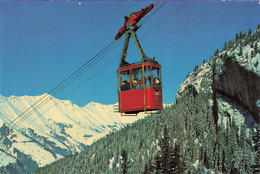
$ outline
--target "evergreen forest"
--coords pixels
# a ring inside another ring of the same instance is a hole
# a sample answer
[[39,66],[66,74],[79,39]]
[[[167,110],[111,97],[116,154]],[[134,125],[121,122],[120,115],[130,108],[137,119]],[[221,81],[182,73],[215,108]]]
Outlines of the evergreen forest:
[[[121,130],[110,134],[97,141],[80,153],[69,156],[43,168],[39,168],[36,173],[47,173],[51,174],[62,173],[146,173],[202,173],[210,171],[225,173],[252,173],[259,168],[259,132],[251,136],[252,132],[247,133],[245,125],[237,126],[233,120],[228,120],[228,126],[220,125],[216,125],[212,116],[211,96],[207,94],[200,94],[195,97],[184,98],[180,99],[177,103],[166,107],[160,115],[152,115],[125,127]],[[256,147],[254,146],[258,152],[258,162],[255,151],[252,148],[254,144],[253,138],[258,143]]]

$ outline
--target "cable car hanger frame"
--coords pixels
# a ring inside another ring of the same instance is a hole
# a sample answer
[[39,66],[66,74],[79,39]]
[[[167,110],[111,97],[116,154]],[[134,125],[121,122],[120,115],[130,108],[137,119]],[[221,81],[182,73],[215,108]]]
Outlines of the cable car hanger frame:
[[[119,63],[119,69],[117,70],[118,76],[118,92],[119,106],[114,107],[114,111],[129,116],[137,115],[139,112],[143,112],[148,113],[155,111],[160,111],[163,109],[162,98],[161,68],[161,65],[154,59],[149,58],[144,52],[138,39],[136,32],[140,27],[137,26],[137,24],[147,13],[153,9],[154,5],[151,4],[145,8],[137,12],[133,12],[128,16],[124,17],[125,21],[124,25],[120,28],[119,32],[115,35],[115,40],[119,39],[122,35],[126,34],[124,41]],[[132,37],[141,59],[141,62],[129,64],[126,60],[125,61],[127,54],[129,42],[131,37]],[[147,85],[148,81],[150,85]]]

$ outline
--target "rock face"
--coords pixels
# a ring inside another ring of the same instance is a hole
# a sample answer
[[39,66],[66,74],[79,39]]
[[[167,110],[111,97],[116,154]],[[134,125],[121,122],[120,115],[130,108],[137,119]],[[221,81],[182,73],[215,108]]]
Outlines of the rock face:
[[[260,123],[260,110],[259,108],[260,98],[260,28],[259,28],[248,36],[245,35],[234,42],[229,40],[229,46],[218,53],[211,57],[211,59],[200,66],[201,67],[196,66],[192,73],[191,72],[180,86],[176,97],[176,101],[183,97],[191,96],[191,95],[195,97],[198,93],[211,93],[213,97],[213,113],[216,124],[222,116],[225,111],[219,111],[219,109],[223,109],[227,107],[218,107],[218,105],[222,105],[223,101],[219,96],[226,98],[230,105],[236,104],[240,109],[242,116],[245,109],[251,114],[256,122]],[[236,111],[229,113],[237,113],[237,108]],[[249,114],[244,114],[245,118]]]
[[231,59],[227,59],[224,65],[225,69],[223,73],[219,76],[217,80],[214,80],[213,91],[220,94],[225,95],[248,108],[250,112],[254,115],[254,117],[258,122],[260,121],[260,117],[259,108],[257,105],[257,101],[259,100],[260,88],[260,76],[253,72],[247,70]]

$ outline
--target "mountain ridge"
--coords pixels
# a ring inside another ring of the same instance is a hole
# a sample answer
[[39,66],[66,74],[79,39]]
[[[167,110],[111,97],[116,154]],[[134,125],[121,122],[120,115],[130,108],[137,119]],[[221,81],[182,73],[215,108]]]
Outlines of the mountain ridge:
[[[39,166],[43,166],[63,157],[69,154],[73,154],[80,151],[91,144],[98,139],[113,131],[117,131],[128,124],[136,121],[139,117],[134,117],[124,121],[119,114],[113,112],[113,105],[104,105],[94,102],[87,103],[84,107],[80,107],[69,100],[60,100],[46,93],[38,96],[29,96],[27,95],[18,97],[13,95],[8,97],[0,96],[0,140],[1,148],[0,159],[0,174],[7,170],[16,173],[25,173],[33,171]],[[43,106],[30,111],[24,112],[27,108],[33,106],[37,101],[45,103]],[[32,170],[28,169],[23,161],[25,156],[28,156],[27,162],[29,166],[33,164]],[[10,163],[5,162],[1,162],[8,155]],[[28,118],[21,121],[19,117],[23,118],[26,117],[28,112]],[[141,113],[140,117],[144,117]]]

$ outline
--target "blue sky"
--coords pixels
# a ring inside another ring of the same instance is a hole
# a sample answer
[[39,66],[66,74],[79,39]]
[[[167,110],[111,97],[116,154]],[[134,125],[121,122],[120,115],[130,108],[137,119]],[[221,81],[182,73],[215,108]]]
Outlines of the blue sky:
[[[7,97],[11,95],[21,96],[26,95],[40,95],[50,91],[71,74],[84,63],[113,41],[114,37],[123,24],[123,17],[133,11],[137,11],[149,5],[152,1],[126,1],[122,2],[116,1],[105,2],[83,1],[79,4],[79,1],[68,2],[64,1],[54,2],[34,2],[0,1],[0,94]],[[136,32],[146,54],[150,57],[156,57],[162,67],[163,82],[164,86],[163,94],[164,103],[172,103],[180,85],[188,73],[192,71],[196,64],[201,65],[204,59],[208,60],[217,48],[222,49],[224,42],[235,39],[235,34],[241,31],[247,33],[249,29],[255,30],[260,22],[260,6],[258,2],[191,2],[144,38],[141,37],[186,2],[180,1],[176,2],[170,1],[163,7],[147,22]],[[117,102],[117,77],[116,72],[122,47],[122,44],[111,52],[99,63],[55,97],[68,99],[82,107],[91,101],[105,104],[113,104]],[[139,56],[135,47],[130,47],[127,58],[128,62],[139,61]],[[105,69],[75,91],[74,89],[105,65],[107,65]],[[108,65],[112,59],[117,59]]]

